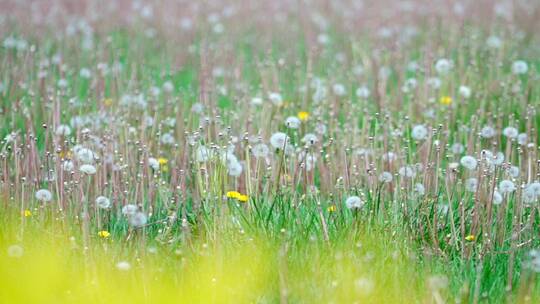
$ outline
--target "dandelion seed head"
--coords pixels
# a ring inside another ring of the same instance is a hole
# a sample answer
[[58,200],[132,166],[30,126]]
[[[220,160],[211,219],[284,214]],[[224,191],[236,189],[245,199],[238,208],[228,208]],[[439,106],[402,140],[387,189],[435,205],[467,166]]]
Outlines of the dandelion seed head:
[[283,100],[282,95],[276,92],[272,92],[268,94],[268,97],[272,104],[273,104],[278,107],[283,105]]
[[138,210],[138,208],[136,205],[132,204],[128,204],[124,206],[123,206],[122,210],[122,214],[126,216],[131,216],[135,214]]
[[509,126],[510,127],[506,127],[503,131],[503,135],[511,139],[516,138],[518,137],[519,133],[517,129]]
[[393,177],[391,173],[386,171],[380,174],[378,180],[383,183],[388,183],[392,182]]
[[512,181],[508,180],[504,180],[499,183],[499,190],[502,195],[507,194],[512,192],[516,190],[515,184]]
[[24,254],[24,249],[22,246],[15,244],[14,245],[10,245],[7,249],[7,255],[12,258],[21,258]]
[[362,201],[360,197],[356,196],[351,196],[347,198],[345,203],[347,208],[350,209],[359,209],[363,208],[364,204],[365,204],[364,201]]
[[286,119],[285,124],[288,128],[293,129],[297,129],[300,127],[301,121],[298,117],[294,116],[291,116]]
[[467,86],[461,85],[459,88],[459,92],[460,96],[464,98],[464,99],[468,99],[470,98],[472,93],[471,89]]
[[478,182],[477,178],[468,178],[465,183],[465,187],[466,191],[472,192],[476,192],[478,186]]
[[473,170],[476,169],[477,165],[477,161],[474,157],[467,155],[461,158],[460,162],[462,166],[469,170]]
[[45,189],[39,189],[35,194],[35,196],[38,201],[47,202],[51,201],[52,199],[52,194],[49,190]]
[[281,132],[277,132],[273,134],[272,135],[270,139],[270,144],[276,149],[283,149],[287,143],[288,146],[290,140],[287,134]]
[[525,61],[521,60],[516,60],[518,61],[513,62],[512,67],[512,73],[518,75],[526,74],[528,71],[528,65]]
[[356,89],[355,93],[358,98],[367,99],[370,95],[370,90],[366,87],[368,86],[362,86]]
[[131,264],[129,262],[125,261],[121,261],[116,264],[116,268],[121,271],[129,271],[131,268]]
[[269,154],[269,150],[268,146],[262,143],[258,143],[260,144],[256,144],[252,149],[252,154],[257,158],[265,158]]
[[56,132],[55,132],[57,136],[62,136],[66,137],[70,135],[71,133],[71,128],[69,126],[65,125],[60,125],[56,127]]
[[412,138],[419,141],[427,138],[428,132],[427,128],[423,125],[417,125],[413,127],[411,134]]
[[135,213],[128,217],[128,221],[131,226],[136,227],[141,227],[147,224],[147,217],[145,213],[141,212],[135,212]]
[[160,165],[159,161],[155,158],[152,157],[148,159],[148,164],[150,168],[156,171],[159,170]]
[[96,173],[97,172],[96,167],[90,164],[84,164],[80,166],[79,169],[82,173],[84,173],[88,175],[92,175]]
[[435,69],[439,74],[444,75],[448,73],[453,67],[453,63],[449,60],[445,58],[440,58],[435,64]]
[[102,209],[107,209],[111,207],[111,203],[109,199],[107,197],[103,196],[98,196],[95,201],[97,206]]

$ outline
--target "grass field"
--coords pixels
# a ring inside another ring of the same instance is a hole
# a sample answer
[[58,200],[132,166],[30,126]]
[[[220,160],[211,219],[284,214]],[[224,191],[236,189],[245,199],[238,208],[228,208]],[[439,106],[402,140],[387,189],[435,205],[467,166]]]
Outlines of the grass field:
[[427,1],[220,0],[196,1],[172,0],[147,1],[57,0],[30,1],[0,0],[0,303],[540,303],[540,135],[540,1]]

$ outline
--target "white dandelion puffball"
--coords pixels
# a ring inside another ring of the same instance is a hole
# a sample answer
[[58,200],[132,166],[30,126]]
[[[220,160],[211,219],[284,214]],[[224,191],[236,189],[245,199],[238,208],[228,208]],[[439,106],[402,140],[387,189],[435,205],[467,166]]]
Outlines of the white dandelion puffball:
[[86,174],[91,175],[95,174],[97,170],[96,169],[93,165],[88,164],[84,164],[80,166],[79,169],[81,172]]
[[68,172],[73,171],[74,167],[74,163],[73,162],[69,160],[65,160],[62,164],[62,168],[63,170]]
[[487,164],[490,166],[501,165],[504,161],[505,158],[503,153],[502,152],[498,152],[495,154],[492,152],[488,150],[482,150],[482,155],[484,160],[485,159]]
[[259,158],[265,158],[268,154],[269,153],[269,149],[267,145],[265,144],[261,143],[256,145],[252,148],[252,153],[254,157]]
[[480,134],[480,136],[484,138],[491,138],[495,136],[496,132],[494,128],[490,126],[485,126],[481,129]]
[[264,104],[263,103],[263,99],[260,97],[253,97],[251,100],[251,104],[256,106]]
[[478,180],[475,178],[470,178],[466,180],[465,185],[465,189],[470,192],[476,192],[478,185]]
[[353,67],[353,72],[356,76],[360,76],[364,74],[364,67],[361,65],[357,65]]
[[325,45],[330,43],[330,39],[328,35],[323,33],[320,33],[317,37],[317,42],[322,45]]
[[401,89],[403,93],[409,93],[414,90],[417,86],[417,80],[414,78],[410,78],[406,80]]
[[79,73],[80,77],[86,79],[90,79],[92,74],[90,70],[91,69],[86,68],[82,68]]
[[323,123],[318,123],[316,126],[315,130],[318,134],[322,135],[326,134],[327,130],[327,126]]
[[512,177],[515,178],[519,177],[520,173],[520,171],[519,167],[515,166],[511,166],[511,167],[507,169],[508,174]]
[[516,60],[518,61],[513,62],[512,67],[512,73],[517,75],[526,74],[528,71],[528,65],[525,61],[521,60]]
[[140,227],[144,226],[147,222],[147,215],[142,212],[136,212],[135,214],[131,215],[128,219],[129,224],[134,227]]
[[131,266],[129,262],[125,261],[121,261],[116,264],[116,268],[121,271],[129,271],[131,268]]
[[[393,162],[397,157],[396,153],[390,151],[384,154],[383,155],[383,160],[389,162]],[[360,148],[355,151],[356,154],[360,156],[364,156],[371,155],[372,153],[372,151],[368,149]]]
[[154,97],[158,97],[161,93],[161,89],[155,86],[152,86],[150,89],[150,94],[154,96]]
[[[222,151],[221,156],[220,158],[223,163],[228,166],[235,165],[233,164],[238,163],[238,160],[236,156],[231,152],[233,150],[229,150],[225,152],[223,152]],[[234,150],[234,147],[233,148]]]
[[364,205],[365,203],[357,196],[351,196],[347,198],[345,203],[347,208],[350,209],[361,209]]
[[[529,204],[533,203],[538,199],[538,195],[533,186],[534,183],[532,184],[527,185],[522,193],[522,200],[525,204]],[[536,183],[539,185],[540,185],[540,184]]]
[[85,148],[78,146],[80,147],[74,148],[74,151],[77,159],[81,162],[85,164],[90,164],[94,163],[96,157],[93,151],[87,148]]
[[497,165],[502,165],[503,163],[505,158],[504,153],[499,151],[499,152],[495,153],[497,154],[492,158],[492,164]]
[[495,36],[490,36],[486,41],[487,46],[490,48],[495,49],[499,49],[502,45],[502,41],[499,37]]
[[337,83],[339,84],[334,84],[332,88],[333,93],[338,96],[342,96],[346,95],[346,90],[344,85]]
[[445,58],[438,59],[435,65],[435,69],[437,72],[438,73],[442,75],[447,74],[453,67],[453,63],[449,60]]
[[358,98],[362,98],[365,99],[369,97],[370,95],[370,90],[366,87],[368,86],[362,86],[358,88],[357,89],[355,93]]
[[524,194],[526,192],[528,192],[533,198],[534,196],[534,200],[540,196],[540,182],[534,182],[530,184],[528,184],[525,188]]
[[461,154],[465,151],[465,147],[460,143],[453,143],[450,149],[451,150],[453,154]]
[[15,244],[16,245],[12,245],[7,248],[7,255],[12,258],[19,258],[23,256],[24,254],[24,250],[22,246]]
[[367,296],[373,293],[373,292],[375,288],[375,282],[371,279],[366,277],[357,278],[354,282],[355,291],[362,295],[363,296]]
[[316,135],[312,133],[308,133],[304,135],[304,137],[300,140],[304,143],[309,146],[316,144],[318,141],[318,139]]
[[107,197],[103,196],[98,196],[95,201],[97,206],[102,209],[106,209],[110,208],[111,204],[110,200]]
[[513,182],[509,180],[504,180],[499,183],[499,189],[500,193],[504,195],[505,194],[510,193],[516,190],[516,188]]
[[158,170],[160,166],[159,162],[156,158],[152,158],[152,157],[148,159],[148,163],[149,167],[153,169],[154,170]]
[[285,124],[288,128],[294,129],[298,129],[300,126],[301,122],[299,118],[295,116],[291,116],[286,119]]
[[316,160],[317,162],[317,157],[314,155],[310,154],[305,157],[305,165],[306,171],[311,171],[315,166]]
[[401,167],[398,171],[399,175],[405,178],[412,178],[416,176],[416,169],[412,166],[403,166],[405,167]]
[[424,185],[420,183],[416,183],[414,187],[414,192],[418,194],[419,196],[423,196],[425,193],[425,189]]
[[174,90],[174,86],[172,82],[170,81],[166,81],[163,85],[162,87],[165,92],[170,93]]
[[470,98],[471,94],[471,89],[467,86],[462,85],[462,86],[459,87],[459,92],[460,96],[461,96],[465,99],[466,99]]
[[36,199],[43,202],[48,202],[52,200],[52,194],[49,190],[45,189],[39,189],[35,194]]
[[56,129],[55,133],[57,136],[61,136],[66,137],[70,135],[71,133],[71,128],[67,125],[59,125]]
[[423,140],[427,137],[428,133],[428,132],[427,128],[423,125],[415,125],[412,130],[411,135],[413,138],[414,139],[420,141],[418,140]]
[[442,81],[437,77],[429,77],[426,82],[428,86],[429,86],[435,89],[439,89],[442,83]]
[[530,184],[531,189],[532,189],[537,196],[540,196],[540,182],[534,182]]
[[166,133],[161,136],[161,142],[166,145],[173,145],[175,142],[174,136],[170,133]]
[[196,102],[198,103],[194,103],[191,109],[191,111],[195,113],[200,114],[204,111],[204,105],[202,103]]
[[493,196],[493,204],[498,205],[500,205],[503,201],[503,197],[500,192],[496,191],[494,191]]
[[452,163],[449,163],[448,168],[454,170],[452,169],[457,169],[459,167],[459,163],[455,162],[450,162]]
[[199,146],[196,151],[196,160],[199,162],[206,162],[210,159],[212,155],[211,150],[204,146]]
[[393,177],[391,173],[385,171],[380,174],[378,180],[383,183],[388,183],[392,182]]
[[473,170],[476,169],[477,165],[477,161],[474,157],[467,155],[465,156],[463,156],[460,161],[461,165],[465,167],[465,168],[469,170]]
[[63,78],[59,80],[58,81],[57,83],[58,87],[62,88],[66,88],[69,84],[67,80]]
[[281,106],[283,103],[283,99],[281,94],[274,92],[270,92],[268,96],[269,100],[276,106]]
[[516,128],[512,127],[508,126],[510,127],[506,127],[503,131],[503,135],[509,138],[514,139],[512,138],[517,138],[519,134],[518,130]]
[[243,170],[242,169],[242,165],[239,163],[241,162],[235,161],[237,162],[232,162],[228,164],[227,168],[228,170],[228,174],[231,176],[236,177],[240,176]]
[[528,138],[528,137],[526,133],[520,133],[517,137],[518,144],[523,145],[527,144]]
[[289,139],[288,135],[282,132],[277,132],[273,134],[270,139],[270,143],[274,148],[278,149],[282,149],[287,145],[289,144]]
[[135,214],[138,210],[138,207],[136,205],[132,204],[126,204],[122,209],[122,214],[126,216],[131,216]]

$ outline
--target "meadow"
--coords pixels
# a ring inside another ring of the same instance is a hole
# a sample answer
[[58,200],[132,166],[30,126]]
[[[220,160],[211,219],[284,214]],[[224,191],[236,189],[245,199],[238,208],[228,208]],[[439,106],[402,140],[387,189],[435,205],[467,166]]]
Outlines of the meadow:
[[155,1],[52,0],[32,1],[0,0],[0,303],[540,303],[540,135],[540,2],[532,0],[394,1],[255,0]]

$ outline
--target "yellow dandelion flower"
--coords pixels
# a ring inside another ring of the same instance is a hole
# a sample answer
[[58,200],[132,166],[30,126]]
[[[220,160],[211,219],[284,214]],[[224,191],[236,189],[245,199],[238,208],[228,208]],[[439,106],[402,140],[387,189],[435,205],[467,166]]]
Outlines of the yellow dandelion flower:
[[102,238],[107,238],[111,235],[110,234],[108,231],[104,230],[98,232],[98,236]]
[[158,161],[160,165],[164,165],[168,163],[168,159],[164,158],[159,158]]
[[71,159],[72,157],[72,152],[70,151],[59,151],[58,154],[59,157],[65,159]]
[[337,209],[335,205],[332,205],[328,207],[327,210],[328,212],[332,213],[336,211]]
[[113,99],[111,98],[106,98],[103,100],[103,104],[108,107],[112,105],[113,103]]
[[476,239],[475,235],[469,234],[471,235],[467,235],[465,238],[466,240],[471,242],[476,240]]
[[243,202],[247,202],[249,198],[248,195],[246,195],[240,194],[237,198],[238,201]]
[[297,116],[298,116],[298,118],[302,121],[307,121],[310,115],[308,112],[304,111],[300,111]]
[[241,195],[242,194],[236,191],[228,191],[226,194],[227,197],[230,198],[239,199],[237,198],[241,196]]
[[451,105],[452,103],[452,97],[448,96],[442,96],[440,99],[440,103],[443,105]]
[[293,178],[292,177],[291,175],[287,174],[284,175],[284,176],[287,182],[291,182]]
[[24,217],[28,217],[32,216],[32,212],[30,210],[26,209],[23,213]]

